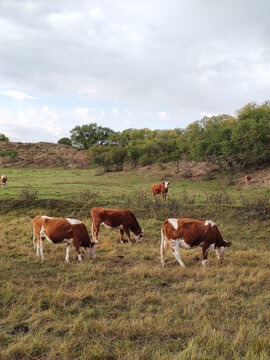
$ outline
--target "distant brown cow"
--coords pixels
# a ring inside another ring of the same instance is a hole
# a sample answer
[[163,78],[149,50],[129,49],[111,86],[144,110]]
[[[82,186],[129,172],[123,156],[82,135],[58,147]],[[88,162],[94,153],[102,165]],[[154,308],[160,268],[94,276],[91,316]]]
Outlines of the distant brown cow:
[[7,176],[6,175],[2,175],[1,178],[1,183],[3,189],[6,185],[7,181]]
[[163,182],[163,184],[153,184],[151,188],[152,189],[153,199],[153,200],[155,199],[155,195],[160,194],[162,195],[163,201],[166,201],[166,197],[168,192],[168,184],[169,186],[170,182]]
[[251,176],[250,175],[246,175],[245,178],[245,184],[248,185],[249,184],[251,180]]
[[170,246],[176,259],[181,266],[186,267],[180,257],[179,250],[180,247],[187,250],[201,246],[203,251],[202,264],[203,266],[208,262],[207,255],[208,257],[208,252],[215,249],[219,259],[223,259],[224,257],[225,248],[231,245],[231,242],[224,241],[216,225],[213,221],[209,220],[181,219],[166,219],[161,226],[161,244],[160,248],[161,256],[161,262],[162,266],[165,266],[166,247]]
[[143,230],[140,226],[135,216],[131,211],[118,209],[108,209],[100,207],[93,207],[90,212],[92,221],[92,236],[94,241],[98,242],[98,235],[100,226],[104,226],[108,228],[113,228],[120,229],[120,242],[123,243],[123,236],[124,232],[127,234],[128,240],[131,244],[130,232],[134,233],[136,241],[142,242]]
[[39,149],[40,148],[39,145],[35,145],[35,149]]
[[80,248],[81,246],[85,248],[86,253],[89,258],[95,257],[95,247],[94,249],[95,242],[91,241],[86,227],[81,221],[75,219],[65,218],[54,218],[46,216],[38,216],[33,219],[33,237],[34,249],[36,246],[36,255],[38,256],[40,252],[40,254],[42,259],[44,259],[43,250],[43,240],[47,240],[52,243],[57,244],[67,243],[66,256],[65,260],[69,263],[69,255],[71,248],[72,243],[77,251],[78,259],[81,263],[82,259],[80,252]]

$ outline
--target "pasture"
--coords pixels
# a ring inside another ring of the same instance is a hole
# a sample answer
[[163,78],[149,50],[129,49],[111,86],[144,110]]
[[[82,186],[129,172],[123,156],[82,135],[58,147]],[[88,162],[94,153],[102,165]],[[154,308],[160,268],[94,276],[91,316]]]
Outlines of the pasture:
[[[170,182],[167,205],[163,204],[160,198],[153,204],[150,184],[166,180],[166,170],[157,169],[130,171],[100,175],[95,170],[33,169],[0,169],[8,178],[7,187],[0,190],[0,270],[0,359],[66,359],[93,359],[226,360],[231,359],[268,360],[270,356],[269,327],[270,285],[269,275],[270,265],[269,234],[270,230],[269,191],[252,184],[246,187],[240,184],[228,187],[219,179],[198,182],[168,178]],[[89,211],[92,206],[117,207],[127,208],[133,211],[145,232],[142,243],[120,244],[118,230],[101,229],[96,259],[79,264],[73,248],[70,255],[70,264],[65,263],[65,245],[54,245],[44,242],[44,262],[36,257],[32,241],[32,218],[37,215],[60,216],[77,218],[83,221],[89,230],[91,225]],[[160,225],[166,217],[189,217],[211,219],[216,222],[225,240],[233,242],[227,251],[223,262],[219,263],[214,252],[209,254],[209,265],[201,267],[201,248],[179,252],[187,268],[181,268],[171,254],[164,269],[160,263]],[[38,192],[39,199],[27,202],[22,201],[21,189],[28,183]]]

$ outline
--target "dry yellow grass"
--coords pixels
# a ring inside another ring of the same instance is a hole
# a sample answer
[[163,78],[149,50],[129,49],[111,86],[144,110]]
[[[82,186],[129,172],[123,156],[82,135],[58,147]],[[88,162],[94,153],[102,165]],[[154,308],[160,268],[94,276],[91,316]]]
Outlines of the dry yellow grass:
[[[0,350],[0,360],[37,359],[56,360],[65,359],[146,359],[227,360],[231,359],[266,360],[270,359],[269,342],[270,289],[269,276],[270,264],[269,237],[270,225],[269,221],[256,220],[240,221],[229,213],[229,209],[216,220],[226,240],[232,241],[232,247],[226,252],[224,262],[220,264],[212,252],[209,257],[209,265],[204,268],[193,258],[202,250],[182,251],[181,255],[187,267],[182,269],[173,257],[169,257],[165,268],[161,267],[159,254],[161,213],[151,218],[137,217],[145,232],[142,244],[118,244],[118,231],[101,230],[96,259],[88,263],[79,264],[76,259],[75,251],[71,251],[71,264],[65,264],[65,246],[44,243],[45,261],[36,258],[32,242],[32,218],[36,215],[46,213],[45,209],[18,209],[1,216],[0,223]],[[79,216],[83,220],[90,230],[90,218]],[[50,215],[60,215],[54,213],[50,209]],[[61,215],[67,216],[64,209]]]

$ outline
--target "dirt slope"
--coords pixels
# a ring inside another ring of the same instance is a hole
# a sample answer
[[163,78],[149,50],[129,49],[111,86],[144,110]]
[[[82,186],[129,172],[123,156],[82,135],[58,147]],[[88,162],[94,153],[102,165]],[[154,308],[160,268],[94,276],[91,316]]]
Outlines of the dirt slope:
[[33,167],[37,168],[50,167],[83,168],[89,167],[89,160],[87,157],[87,151],[83,150],[75,149],[69,146],[45,142],[33,143],[9,142],[0,142],[0,167]]

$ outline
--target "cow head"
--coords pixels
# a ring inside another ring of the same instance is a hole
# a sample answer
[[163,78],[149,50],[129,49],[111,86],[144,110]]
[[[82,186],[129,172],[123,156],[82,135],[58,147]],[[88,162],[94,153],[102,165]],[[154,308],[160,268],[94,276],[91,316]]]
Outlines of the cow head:
[[166,189],[167,189],[169,184],[171,183],[169,182],[163,182],[163,184],[164,184]]
[[224,244],[225,246],[218,247],[215,249],[217,254],[218,259],[223,260],[224,258],[224,256],[226,248],[227,247],[231,245],[231,242],[225,242],[224,240]]
[[93,243],[93,245],[89,247],[85,247],[85,250],[87,255],[89,259],[95,258],[96,254],[95,256],[95,246]]
[[141,229],[138,234],[134,234],[135,236],[136,243],[137,242],[141,242],[142,240],[143,235],[144,231],[144,229]]

